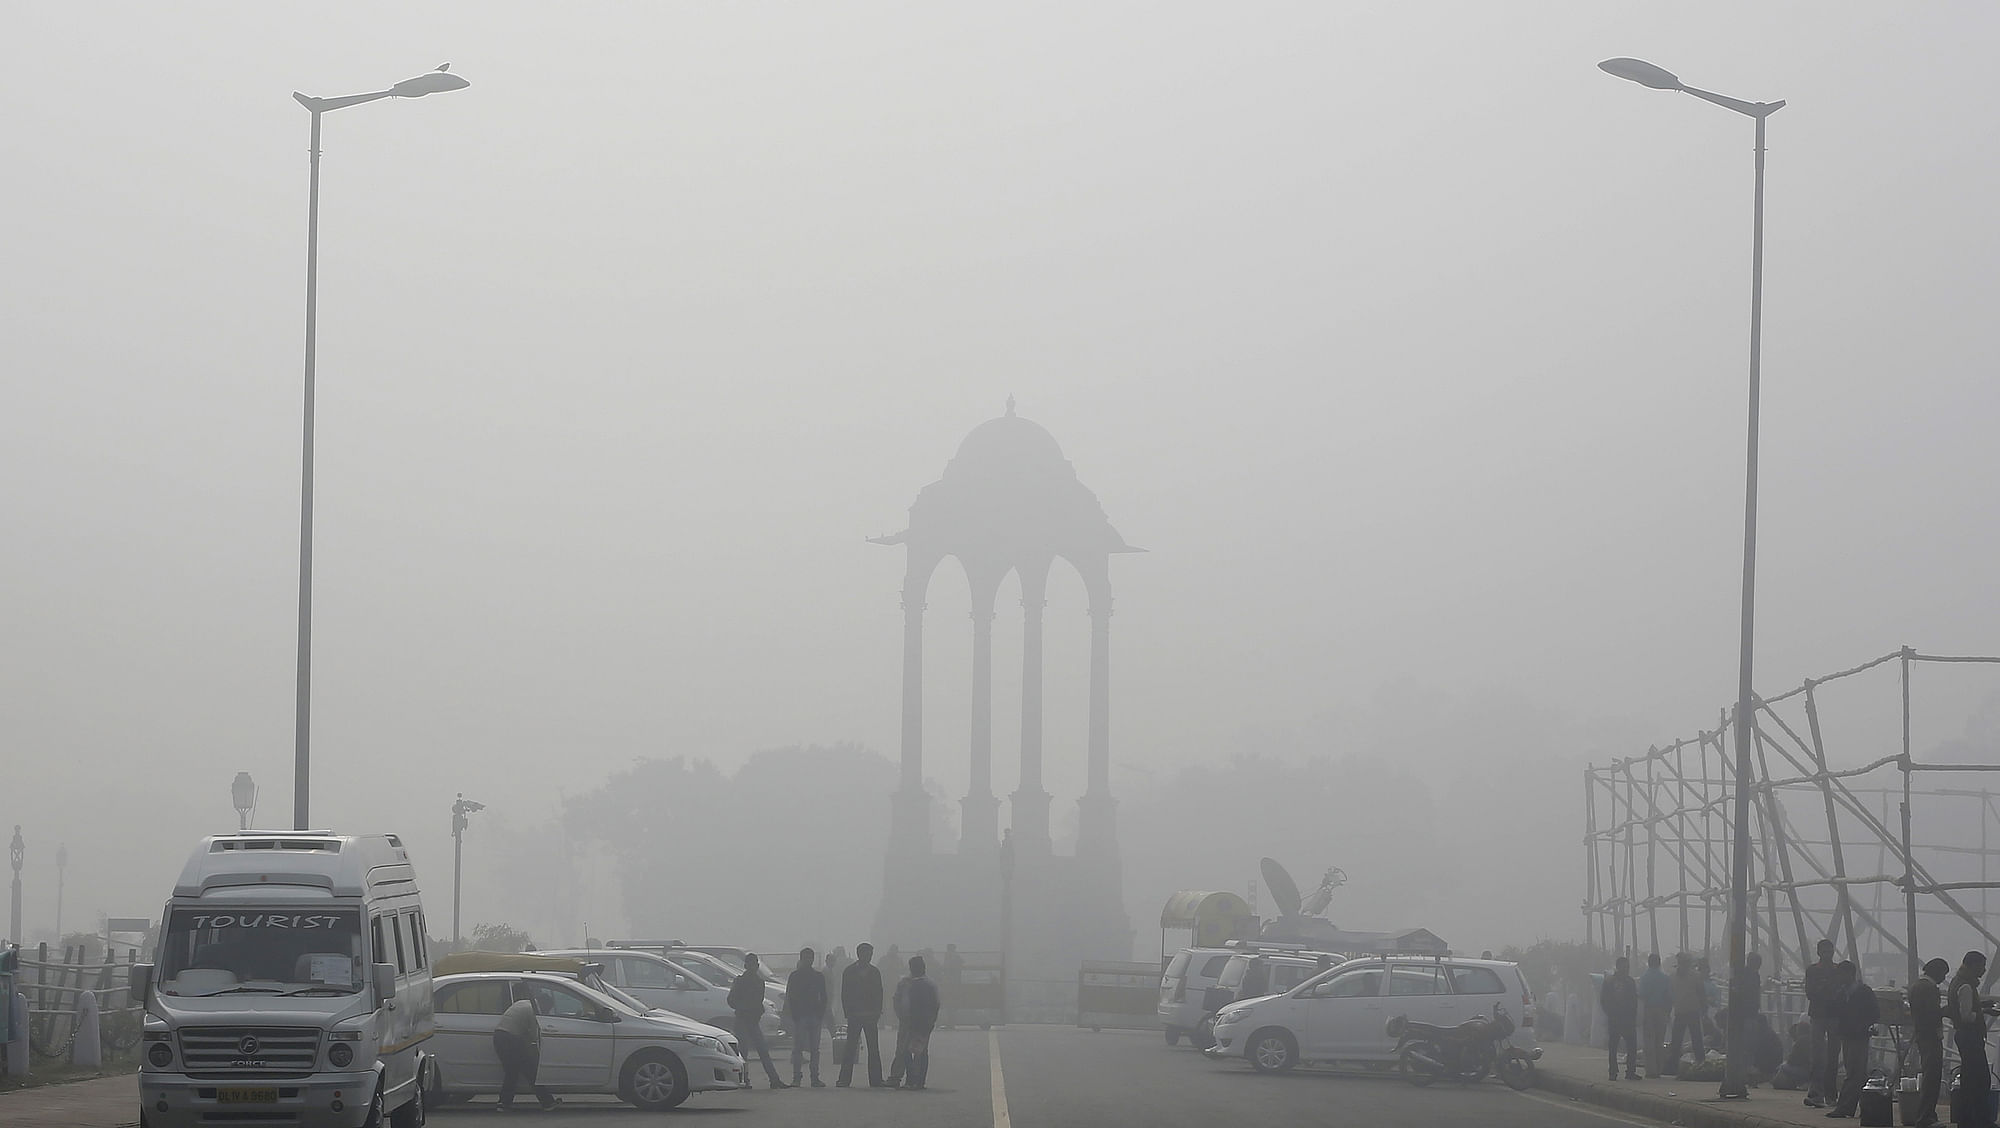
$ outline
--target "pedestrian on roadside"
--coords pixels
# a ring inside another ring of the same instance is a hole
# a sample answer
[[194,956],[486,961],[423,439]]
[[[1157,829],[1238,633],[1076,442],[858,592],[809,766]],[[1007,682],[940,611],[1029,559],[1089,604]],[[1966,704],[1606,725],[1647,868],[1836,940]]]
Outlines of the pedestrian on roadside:
[[945,1008],[939,1024],[948,1030],[956,1026],[956,999],[963,980],[964,961],[955,943],[948,943],[944,954],[939,961],[941,977],[940,991],[945,1001]]
[[890,1011],[896,1018],[896,1036],[889,1066],[888,1085],[892,1088],[902,1088],[908,1060],[909,1025],[907,1020],[908,1012],[908,994],[911,977],[906,971],[898,981],[892,993]]
[[1699,1064],[1705,1057],[1704,1025],[1706,1006],[1705,988],[1697,973],[1697,966],[1684,952],[1677,957],[1674,979],[1674,1010],[1668,1057],[1668,1076],[1681,1075],[1680,1054],[1684,1035],[1688,1038],[1694,1064]]
[[940,1016],[942,1003],[937,986],[926,974],[926,963],[921,955],[909,960],[910,979],[906,999],[907,1052],[908,1056],[905,1090],[922,1090],[927,1087],[930,1039]]
[[1869,1041],[1875,1024],[1879,1019],[1879,1005],[1872,989],[1862,980],[1854,961],[1843,961],[1839,966],[1839,979],[1844,989],[1838,1013],[1837,1029],[1845,1072],[1844,1082],[1832,1110],[1826,1113],[1827,1118],[1851,1118],[1855,1115],[1868,1072]]
[[527,998],[517,1000],[503,1012],[492,1034],[492,1043],[502,1071],[499,1104],[500,1111],[511,1111],[515,1094],[521,1088],[531,1089],[545,1111],[562,1103],[551,1091],[537,1082],[540,1047],[540,1036],[536,1004]]
[[1948,1015],[1954,1023],[1954,1042],[1961,1061],[1959,1091],[1964,1106],[1954,1118],[1960,1128],[1996,1128],[1986,1098],[1991,1086],[1991,1068],[1986,1045],[1988,1018],[1993,1012],[1980,996],[1987,965],[1986,957],[1979,951],[1968,951],[1949,986]]
[[841,1006],[847,1019],[847,1035],[836,1087],[848,1087],[851,1082],[859,1045],[865,1037],[867,1045],[867,1069],[870,1087],[884,1087],[886,1083],[882,1075],[878,1028],[883,1004],[883,989],[879,970],[872,964],[873,946],[865,942],[857,945],[855,961],[843,970],[841,982]]
[[1933,958],[1925,964],[1919,977],[1907,990],[1912,1025],[1911,1038],[1918,1052],[1920,1063],[1920,1084],[1916,1107],[1909,1122],[1912,1128],[1932,1128],[1939,1123],[1936,1113],[1942,1078],[1943,1062],[1944,1010],[1940,987],[1951,970],[1945,959]]
[[790,1088],[780,1077],[775,1067],[761,1025],[765,1010],[765,980],[757,954],[748,953],[744,955],[745,971],[737,976],[727,995],[727,1001],[733,1013],[740,1047],[745,1063],[744,1088],[751,1088],[748,1065],[753,1051],[758,1055],[769,1080],[769,1087],[775,1090]]
[[1810,1108],[1823,1107],[1836,1098],[1827,1075],[1837,1062],[1829,1060],[1838,1048],[1831,1010],[1838,1003],[1838,989],[1834,979],[1838,968],[1834,960],[1835,945],[1831,939],[1821,939],[1817,946],[1817,961],[1806,968],[1802,987],[1807,999],[1807,1021],[1809,1025],[1812,1051],[1812,1078],[1803,1104]]
[[839,1005],[838,993],[842,973],[848,962],[844,947],[837,946],[825,956],[824,977],[829,993],[828,1024],[829,1034],[844,1024],[844,1014]]
[[1626,1050],[1626,1079],[1635,1080],[1640,1077],[1636,1030],[1638,1011],[1637,987],[1629,972],[1629,960],[1621,955],[1616,959],[1613,972],[1606,976],[1600,992],[1600,1006],[1607,1020],[1609,1071],[1609,1080],[1618,1080],[1619,1048],[1622,1041]]
[[1662,968],[1660,954],[1651,952],[1648,957],[1648,968],[1638,979],[1638,991],[1641,1007],[1642,1058],[1647,1077],[1659,1077],[1662,1066],[1661,1057],[1663,1053],[1671,1015],[1673,991],[1672,980]]
[[824,1087],[820,1072],[820,1033],[827,1016],[828,990],[826,978],[815,966],[815,951],[809,947],[800,950],[797,968],[788,976],[786,990],[786,1007],[792,1018],[793,1044],[791,1053],[792,1085],[799,1086],[802,1080],[802,1066],[809,1059],[811,1088]]

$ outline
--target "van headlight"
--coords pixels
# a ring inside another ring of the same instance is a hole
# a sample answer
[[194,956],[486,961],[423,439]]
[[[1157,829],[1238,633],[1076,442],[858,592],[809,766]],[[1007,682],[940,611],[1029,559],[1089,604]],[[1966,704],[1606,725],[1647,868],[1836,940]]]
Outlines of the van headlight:
[[349,1067],[354,1059],[354,1050],[352,1044],[345,1042],[336,1042],[329,1048],[327,1056],[329,1064],[336,1069],[343,1069]]
[[156,1068],[167,1068],[172,1064],[173,1056],[171,1045],[164,1041],[155,1041],[147,1051],[147,1061]]

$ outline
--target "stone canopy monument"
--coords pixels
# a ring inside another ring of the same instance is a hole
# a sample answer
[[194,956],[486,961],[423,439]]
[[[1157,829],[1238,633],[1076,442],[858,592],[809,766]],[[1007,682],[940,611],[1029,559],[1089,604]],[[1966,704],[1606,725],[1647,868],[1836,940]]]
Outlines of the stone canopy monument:
[[[1141,551],[1124,542],[1047,429],[1016,415],[1011,397],[1005,415],[972,429],[938,480],[922,489],[910,510],[907,530],[872,541],[906,548],[900,783],[894,796],[885,888],[874,931],[878,947],[887,943],[1009,950],[1009,979],[1074,980],[1080,959],[1130,959],[1132,930],[1123,910],[1121,869],[1110,785],[1110,556]],[[961,833],[957,844],[931,842],[929,798],[924,790],[923,648],[925,599],[932,576],[948,556],[963,566],[971,594],[972,688],[968,743],[970,786],[961,803]],[[1055,855],[1050,831],[1052,797],[1043,787],[1042,653],[1046,582],[1057,557],[1075,567],[1087,591],[1091,631],[1086,748],[1088,786],[1078,802],[1078,836],[1074,856]],[[1010,572],[1018,575],[1024,619],[1018,787],[1008,797],[1008,832],[1003,841],[992,757],[992,629],[997,591]]]

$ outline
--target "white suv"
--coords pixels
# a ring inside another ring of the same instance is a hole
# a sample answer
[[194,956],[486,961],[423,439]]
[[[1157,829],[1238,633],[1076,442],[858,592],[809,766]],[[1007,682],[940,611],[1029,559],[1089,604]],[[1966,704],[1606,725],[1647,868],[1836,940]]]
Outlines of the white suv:
[[1245,1000],[1224,1006],[1214,1025],[1215,1044],[1204,1051],[1213,1058],[1243,1056],[1260,1072],[1283,1072],[1301,1063],[1384,1062],[1395,1061],[1394,1040],[1383,1032],[1389,1019],[1400,1014],[1417,1021],[1450,1026],[1490,1012],[1496,1002],[1519,1014],[1511,1045],[1533,1051],[1532,1000],[1517,963],[1450,957],[1393,956],[1352,960],[1309,979],[1283,994]]

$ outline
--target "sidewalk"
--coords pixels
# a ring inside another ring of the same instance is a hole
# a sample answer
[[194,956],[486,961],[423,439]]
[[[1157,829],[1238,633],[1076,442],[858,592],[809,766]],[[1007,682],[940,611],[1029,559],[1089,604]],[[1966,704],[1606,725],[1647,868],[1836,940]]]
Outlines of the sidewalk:
[[0,1094],[0,1123],[10,1128],[129,1128],[138,1124],[140,1108],[136,1073],[75,1082],[31,1087]]
[[1831,1128],[1835,1125],[1855,1125],[1855,1120],[1828,1120],[1823,1109],[1805,1108],[1803,1091],[1782,1091],[1761,1087],[1751,1089],[1749,1099],[1724,1101],[1718,1097],[1716,1082],[1685,1082],[1669,1078],[1608,1081],[1606,1051],[1592,1047],[1541,1042],[1544,1056],[1537,1064],[1538,1089],[1628,1114],[1690,1128]]

